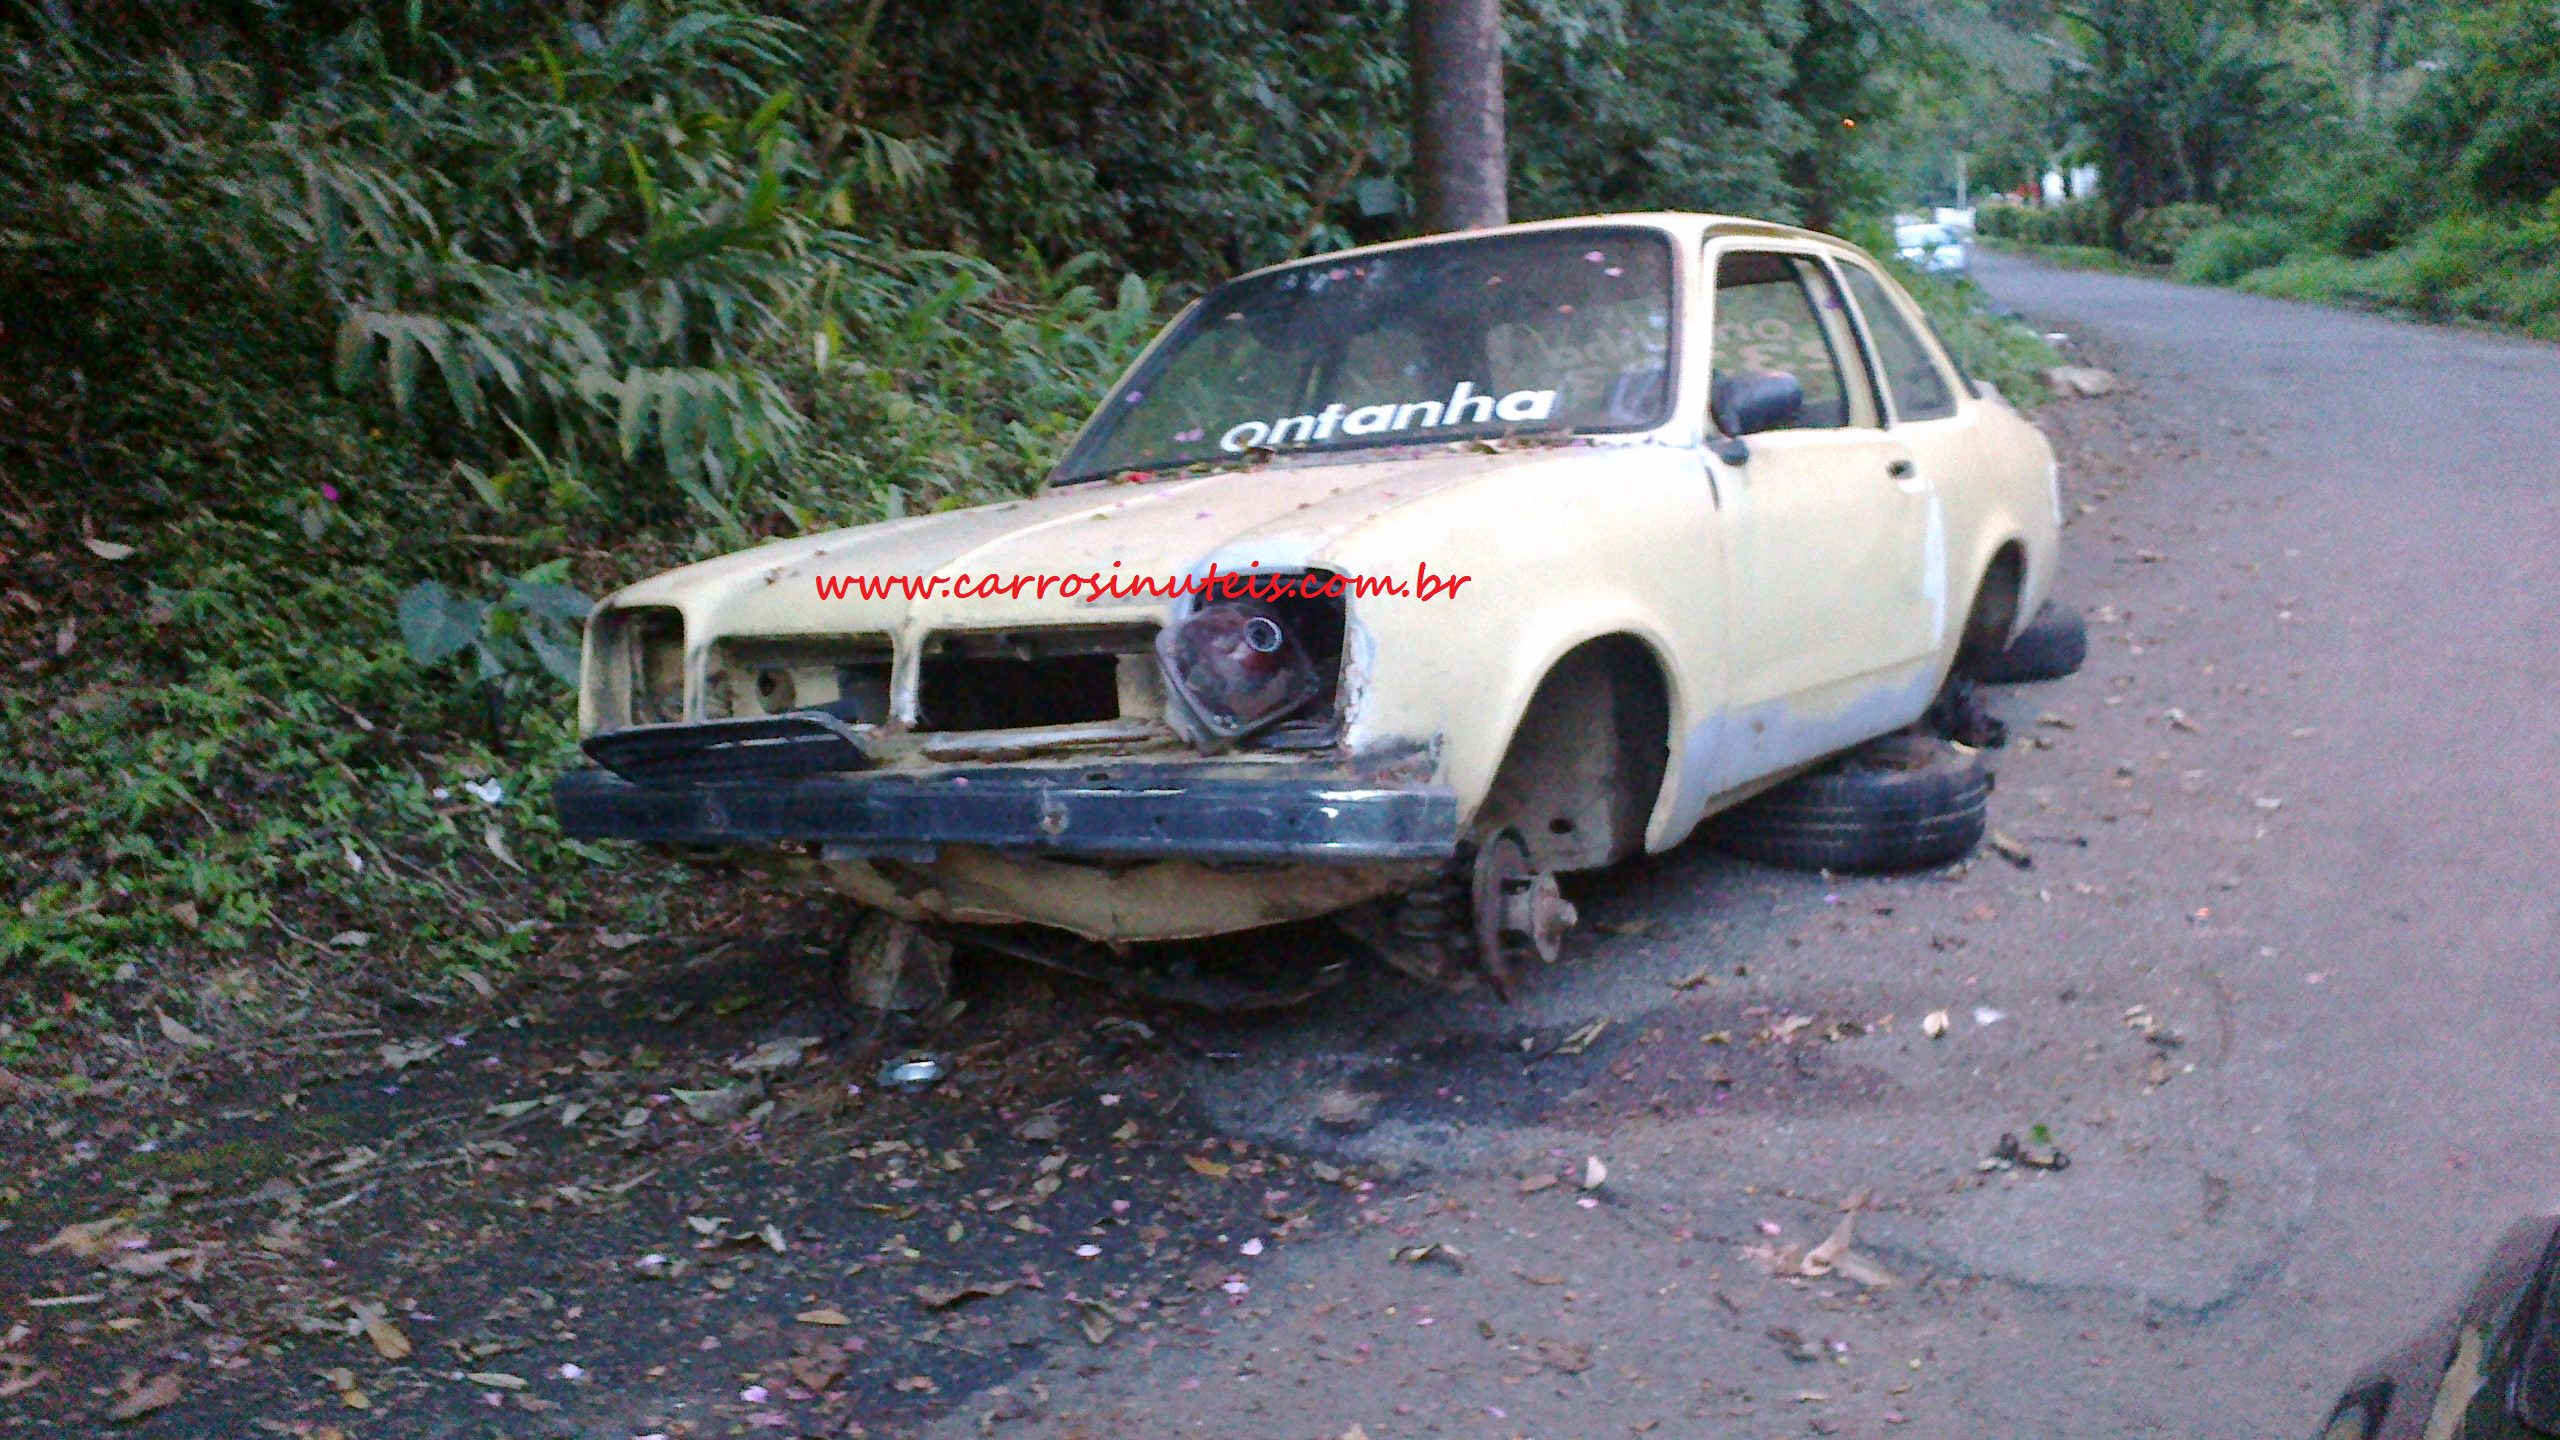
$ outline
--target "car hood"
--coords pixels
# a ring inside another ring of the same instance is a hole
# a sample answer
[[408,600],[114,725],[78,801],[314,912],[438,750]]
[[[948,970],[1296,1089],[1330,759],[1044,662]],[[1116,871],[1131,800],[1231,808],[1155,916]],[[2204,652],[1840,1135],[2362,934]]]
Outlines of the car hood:
[[1604,464],[1611,445],[1537,443],[1489,453],[1482,446],[1437,448],[1355,461],[1309,458],[1196,477],[1084,484],[1005,502],[810,535],[687,566],[632,585],[608,598],[606,606],[667,605],[684,611],[691,646],[717,635],[779,635],[901,630],[950,622],[968,626],[1074,623],[1161,615],[1168,604],[1160,595],[1098,601],[1056,594],[957,600],[944,595],[821,598],[819,582],[840,577],[1185,576],[1214,563],[1223,572],[1318,567],[1354,536],[1391,542],[1360,549],[1437,562],[1446,521],[1427,534],[1393,537],[1400,512],[1427,497],[1529,468]]

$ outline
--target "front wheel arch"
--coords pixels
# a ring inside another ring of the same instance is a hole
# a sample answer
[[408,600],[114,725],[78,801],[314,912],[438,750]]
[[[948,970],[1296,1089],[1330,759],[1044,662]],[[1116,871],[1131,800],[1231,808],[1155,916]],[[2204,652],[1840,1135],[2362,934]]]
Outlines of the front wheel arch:
[[1671,706],[1668,678],[1652,649],[1634,635],[1619,633],[1588,640],[1560,657],[1541,679],[1512,732],[1504,756],[1468,829],[1477,836],[1516,830],[1532,865],[1543,872],[1594,869],[1640,850],[1669,766]]

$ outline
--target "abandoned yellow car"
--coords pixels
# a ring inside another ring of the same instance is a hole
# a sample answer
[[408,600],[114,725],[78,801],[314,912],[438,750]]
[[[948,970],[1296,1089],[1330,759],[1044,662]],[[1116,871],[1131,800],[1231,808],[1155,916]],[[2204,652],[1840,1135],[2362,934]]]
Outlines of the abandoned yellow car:
[[1437,981],[1506,980],[1524,956],[1550,957],[1573,916],[1553,877],[1672,846],[1724,811],[1746,855],[1847,868],[1944,863],[1979,840],[1988,775],[1965,746],[1861,748],[1919,724],[1954,678],[2001,662],[2023,679],[2017,642],[2053,583],[2059,527],[2052,452],[2034,426],[1958,368],[1912,302],[1863,251],[1827,235],[1731,217],[1649,214],[1536,223],[1349,251],[1244,275],[1189,306],[1116,385],[1038,495],[779,542],[642,581],[604,600],[588,623],[581,712],[592,768],[564,776],[554,798],[570,835],[662,843],[835,889],[874,913],[866,942],[897,971],[957,926],[1071,967],[1106,968],[1127,942],[1199,937],[1329,915],[1401,968]]

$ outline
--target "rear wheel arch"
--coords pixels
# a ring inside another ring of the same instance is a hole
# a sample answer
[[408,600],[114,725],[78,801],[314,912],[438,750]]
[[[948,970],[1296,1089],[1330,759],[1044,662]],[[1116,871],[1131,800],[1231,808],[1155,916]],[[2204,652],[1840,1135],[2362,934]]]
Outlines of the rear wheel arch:
[[1535,868],[1549,872],[1595,868],[1640,850],[1667,773],[1672,738],[1669,673],[1651,645],[1623,631],[1575,645],[1548,667],[1512,729],[1503,758],[1469,829],[1480,837],[1515,831]]
[[2027,557],[2023,544],[2013,536],[1997,546],[1974,587],[1952,664],[1959,671],[2003,650],[2024,618],[2021,608],[2026,583]]

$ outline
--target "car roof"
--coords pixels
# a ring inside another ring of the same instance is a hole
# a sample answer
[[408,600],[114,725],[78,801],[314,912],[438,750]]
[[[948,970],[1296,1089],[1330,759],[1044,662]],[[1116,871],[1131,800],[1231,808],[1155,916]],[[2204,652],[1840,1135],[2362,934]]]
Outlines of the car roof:
[[1831,234],[1755,218],[1704,212],[1651,211],[1587,215],[1526,222],[1389,241],[1324,253],[1244,272],[1237,279],[1301,267],[1493,236],[1585,229],[1642,227],[1661,230],[1685,242],[1730,235],[1820,243],[1859,255],[1865,253],[1851,242]]

